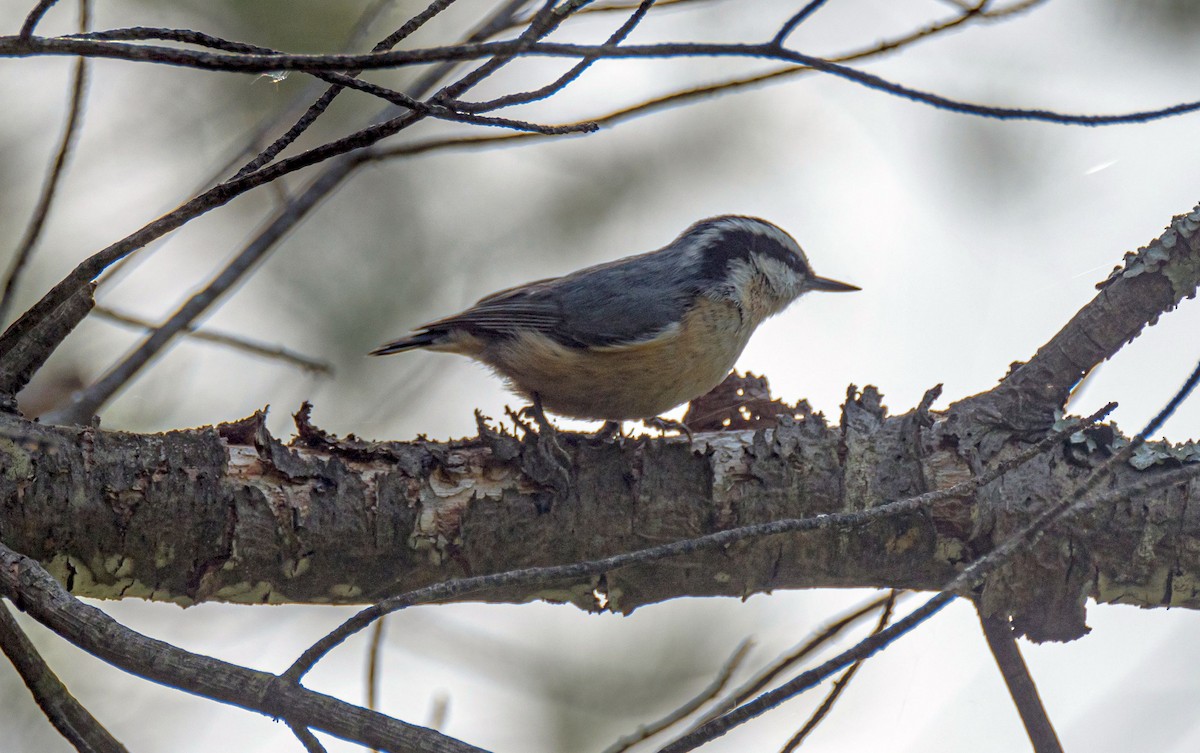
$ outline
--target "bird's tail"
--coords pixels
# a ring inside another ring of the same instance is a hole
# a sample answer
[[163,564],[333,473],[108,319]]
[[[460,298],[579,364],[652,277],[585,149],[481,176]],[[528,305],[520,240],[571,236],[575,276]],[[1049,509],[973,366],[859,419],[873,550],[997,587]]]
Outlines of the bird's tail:
[[398,353],[427,347],[439,343],[443,338],[437,333],[429,331],[423,331],[385,344],[371,351],[369,355],[377,356]]

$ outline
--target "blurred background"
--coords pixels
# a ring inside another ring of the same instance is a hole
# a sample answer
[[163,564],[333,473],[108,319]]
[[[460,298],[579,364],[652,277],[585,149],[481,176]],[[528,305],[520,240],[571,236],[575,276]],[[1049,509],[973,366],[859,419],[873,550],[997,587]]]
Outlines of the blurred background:
[[[316,425],[333,432],[385,439],[473,435],[475,407],[493,417],[517,402],[494,377],[465,358],[423,353],[370,360],[365,351],[502,287],[659,247],[697,219],[721,213],[751,213],[779,223],[803,244],[818,273],[862,286],[855,296],[811,296],[760,328],[738,366],[767,376],[777,397],[808,401],[835,421],[848,383],[878,385],[893,413],[908,411],[936,382],[946,385],[942,405],[991,387],[1013,361],[1026,359],[1083,305],[1112,267],[1198,201],[1197,114],[1138,125],[1091,128],[985,119],[940,111],[827,76],[806,75],[627,121],[590,136],[520,142],[503,150],[434,152],[370,165],[322,203],[202,325],[285,346],[333,365],[332,377],[196,340],[181,340],[101,413],[105,428],[150,432],[238,419],[270,403],[272,431],[286,437],[301,400],[312,400]],[[412,610],[388,619],[383,646],[381,710],[494,751],[597,751],[683,702],[708,683],[743,638],[755,640],[749,667],[775,656],[871,593],[847,591],[679,601],[642,609],[630,617],[584,615],[569,607],[460,605]],[[80,139],[14,311],[21,312],[80,260],[178,205],[228,171],[254,130],[311,98],[311,82],[96,60]],[[977,103],[1095,114],[1153,109],[1200,98],[1200,1],[1051,0],[1020,16],[966,27],[857,66],[907,86]],[[1089,637],[1071,644],[1022,647],[1067,750],[1200,750],[1195,704],[1200,698],[1200,617],[1193,612],[1092,606]],[[1029,745],[969,606],[958,603],[870,662],[805,748],[814,751],[1012,751]],[[132,751],[299,750],[285,725],[124,676],[24,621],[70,688]],[[99,292],[102,305],[160,321],[234,256],[279,203],[317,173],[312,168],[211,212],[133,258]],[[136,630],[224,659],[275,672],[354,610],[339,608],[197,606],[123,602],[98,605]],[[124,0],[95,4],[93,27],[178,26],[294,52],[342,50],[366,0],[191,0],[169,4]],[[0,62],[0,223],[8,255],[23,231],[60,137],[73,59],[43,58]],[[1200,309],[1187,302],[1098,370],[1072,408],[1081,415],[1117,400],[1116,422],[1130,434],[1161,407],[1194,366]],[[613,61],[595,66],[560,96],[504,114],[552,124],[591,118],[671,91],[771,69],[763,60]],[[842,0],[825,6],[790,37],[794,49],[828,57],[867,47],[955,14],[949,1]],[[699,0],[654,13],[629,41],[763,41],[800,3]],[[90,316],[53,358],[23,398],[27,407],[51,403],[98,376],[139,339],[138,331]],[[6,663],[0,669],[4,750],[68,751]],[[824,695],[818,690],[705,747],[707,751],[778,750]],[[343,645],[310,678],[308,687],[363,701],[366,639]],[[544,58],[517,62],[476,90],[481,99],[549,82],[570,64]],[[300,143],[308,147],[366,125],[380,106],[352,91]],[[450,43],[497,3],[462,0],[411,39],[413,47]],[[599,42],[621,22],[614,14],[574,21],[554,39]],[[1185,404],[1162,431],[1174,441],[1200,437],[1200,402]],[[371,25],[364,50],[426,3],[397,1]],[[64,1],[44,20],[43,34],[75,31],[77,5]],[[396,143],[472,132],[428,121]],[[14,34],[31,2],[0,4],[0,27]],[[401,88],[415,73],[386,71],[368,78]]]

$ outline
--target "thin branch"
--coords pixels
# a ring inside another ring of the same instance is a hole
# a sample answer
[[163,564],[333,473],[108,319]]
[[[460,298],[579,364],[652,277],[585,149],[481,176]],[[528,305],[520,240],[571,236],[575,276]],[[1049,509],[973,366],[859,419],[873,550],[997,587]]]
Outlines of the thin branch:
[[1035,753],[1062,753],[1063,749],[1042,702],[1035,683],[1022,657],[1008,617],[986,616],[978,610],[977,602],[977,611],[986,640],[1021,718]]
[[510,60],[519,55],[611,59],[645,59],[691,57],[740,57],[781,60],[804,65],[862,86],[950,112],[1007,120],[1026,120],[1067,125],[1097,126],[1149,122],[1200,110],[1200,99],[1159,108],[1107,115],[1067,113],[1038,108],[1004,107],[983,105],[908,87],[869,73],[772,44],[670,43],[622,46],[518,41],[503,41],[355,55],[260,55],[199,52],[172,48],[91,41],[67,37],[45,38],[0,37],[0,56],[63,55],[83,55],[190,67],[206,70],[255,73],[289,70],[309,72],[391,68],[445,61],[463,61],[489,57],[493,60]]
[[[290,173],[363,148],[394,134],[420,120],[420,114],[410,113],[360,130],[352,134],[266,166],[250,174],[228,180],[194,197],[176,209],[82,261],[0,336],[0,352],[8,352],[81,288],[111,265],[163,235],[257,187]],[[348,157],[331,166],[296,202],[314,203],[325,195],[312,193],[312,188],[322,186],[329,192],[362,162],[360,157]],[[280,238],[310,207],[287,207],[264,233]],[[524,0],[511,0],[504,10],[518,6]]]
[[565,579],[576,580],[623,567],[691,554],[698,551],[728,546],[739,541],[783,533],[856,527],[877,520],[920,509],[939,501],[970,496],[979,489],[1026,462],[1081,428],[1095,422],[1116,407],[1111,404],[1089,418],[1070,422],[1068,426],[1048,436],[1007,461],[995,465],[985,473],[947,488],[861,510],[824,514],[809,518],[780,520],[737,528],[590,561],[555,566],[530,568],[445,581],[389,598],[363,609],[309,647],[282,676],[296,683],[327,653],[355,633],[365,628],[381,616],[418,604],[433,602],[508,586],[543,584]]
[[294,734],[304,747],[306,753],[327,753],[326,749],[308,727],[298,723],[289,721],[288,725]]
[[692,714],[722,691],[745,658],[753,644],[748,640],[744,640],[735,650],[710,684],[690,700],[660,719],[642,726],[635,732],[619,739],[603,751],[603,753],[623,753],[635,745],[652,737],[682,721]]
[[[239,176],[256,170],[273,160],[276,156],[303,134],[328,108],[344,88],[339,84],[335,84],[327,89],[299,118],[287,131],[275,140],[238,171]],[[410,35],[449,6],[456,0],[433,0],[427,8],[411,18],[398,29],[373,47],[372,51],[383,51],[391,48]],[[346,72],[347,78],[356,78],[361,72],[353,70]]]
[[1163,408],[1142,430],[1135,441],[1145,442],[1152,434],[1156,433],[1161,426],[1192,393],[1200,380],[1200,362],[1198,362],[1192,373],[1171,399]]
[[[156,329],[98,380],[85,389],[75,393],[68,404],[44,417],[45,422],[60,424],[87,424],[106,403],[160,353],[162,349],[245,276],[275,245],[279,239],[362,163],[357,159],[346,159],[334,162],[296,199],[292,202],[204,288],[195,294],[160,327]],[[495,58],[435,94],[430,101],[455,97],[472,87],[503,66],[510,58]],[[385,124],[398,130],[423,118],[424,112],[414,110]],[[276,171],[298,158],[293,158],[267,166],[255,173],[229,181],[226,185]],[[530,41],[553,30],[556,23],[549,20],[533,24]],[[576,0],[577,6],[591,0]]]
[[[791,753],[802,744],[803,740],[825,719],[835,703],[851,682],[858,670],[862,666],[863,660],[859,660],[850,666],[835,682],[829,693],[802,728],[781,748],[781,753]],[[893,614],[897,594],[897,590],[891,590],[884,604],[872,635],[878,635],[888,624]]]
[[[547,85],[531,91],[507,95],[483,102],[454,102],[455,109],[472,112],[484,112],[499,108],[522,104],[543,99],[553,95],[573,82],[597,60],[596,58],[584,58],[556,80]],[[643,19],[654,4],[656,0],[642,0],[633,13],[605,42],[609,45],[620,44]]]
[[[592,5],[582,10],[580,15],[592,15],[606,13],[623,13],[635,10],[641,2],[611,2],[613,3]],[[657,0],[654,7],[659,8],[678,5],[697,5],[706,0]]]
[[[609,13],[626,13],[636,10],[642,0],[637,0],[632,2],[615,2],[607,4],[593,3],[573,14],[577,17]],[[658,0],[653,4],[656,10],[670,6],[687,5],[696,5],[706,1],[710,2],[713,0]],[[516,17],[505,30],[511,30],[524,27],[529,23],[531,16]]]
[[[559,126],[544,126],[513,119],[482,116],[463,111],[457,111],[438,103],[420,101],[400,92],[341,73],[315,72],[314,76],[332,84],[340,91],[344,88],[359,90],[402,108],[428,117],[473,125],[500,127],[552,135],[573,132],[588,132],[595,129],[587,124],[573,124],[564,130]],[[71,38],[106,39],[166,39],[194,44],[241,54],[282,54],[268,48],[231,41],[197,31],[138,27],[77,35]],[[243,175],[252,171],[248,164],[238,175]]]
[[825,4],[826,0],[810,0],[810,2],[786,21],[770,42],[774,45],[782,45],[794,30],[817,10]]
[[67,688],[43,659],[4,603],[0,601],[0,648],[9,659],[51,724],[81,753],[126,753],[126,748],[107,731],[71,694]]
[[[1020,0],[1008,6],[992,9],[985,7],[990,3],[984,3],[980,4],[981,9],[977,15],[984,18],[995,19],[1024,12],[1034,6],[1040,4],[1046,0]],[[970,10],[969,6],[963,8],[965,12]]]
[[[380,618],[374,625],[371,634],[367,652],[366,693],[366,707],[373,711],[378,711],[378,693],[381,674],[379,667],[384,630],[385,620]],[[380,753],[377,749],[371,753]]]
[[[687,735],[661,749],[659,753],[684,753],[725,734],[735,727],[758,716],[816,685],[839,670],[880,651],[933,615],[955,598],[949,589],[968,590],[982,582],[983,578],[1007,560],[1007,555],[992,556],[994,552],[977,561],[948,584],[947,589],[933,597],[904,618],[821,665],[768,692],[728,713],[703,725]],[[1148,490],[1189,482],[1200,473],[1200,463],[1193,467],[1176,470],[1097,498],[1096,504],[1112,504]],[[1014,539],[1022,537],[1020,533]]]
[[736,709],[703,725],[695,730],[660,749],[660,753],[684,753],[724,734],[734,727],[815,686],[839,670],[869,657],[882,650],[938,612],[956,598],[952,593],[942,592],[931,598],[904,618],[887,628],[864,639],[854,646],[820,665],[799,675],[783,685]]
[[86,283],[58,305],[48,310],[45,316],[35,320],[11,338],[0,338],[0,352],[3,356],[0,360],[0,411],[13,412],[17,410],[15,395],[25,387],[57,347],[86,316],[94,305],[94,283]]
[[865,604],[840,617],[812,636],[797,648],[780,657],[750,680],[742,685],[723,702],[712,709],[703,717],[702,721],[707,721],[718,716],[750,699],[776,679],[780,675],[787,671],[869,615],[881,609],[892,598],[889,593],[869,601]]
[[[262,147],[269,135],[277,130],[290,117],[303,117],[298,111],[300,105],[318,98],[322,88],[320,79],[307,79],[308,86],[293,97],[293,104],[264,117],[252,130],[244,145],[235,151],[202,182],[196,192],[219,181],[242,162],[262,153],[267,147]],[[363,10],[342,46],[343,51],[356,50],[365,40],[372,26],[386,7],[397,2],[397,0],[377,0]],[[101,288],[108,278],[129,259],[126,259],[109,270],[100,280]],[[281,145],[269,158],[244,172],[251,172],[269,161],[291,141]],[[308,127],[309,123],[299,130],[296,136]]]
[[[707,98],[728,92],[737,91],[773,81],[816,72],[813,68],[801,65],[787,67],[761,74],[679,91],[580,122],[594,123],[603,128],[665,109],[681,105],[689,101]],[[1008,8],[987,13],[958,15],[945,21],[921,28],[902,36],[882,41],[869,48],[830,58],[834,62],[844,63],[866,59],[906,48],[910,45],[951,30],[969,21],[992,20],[1043,4],[1049,0],[1024,0]],[[375,160],[416,155],[447,148],[490,148],[530,140],[541,140],[538,134],[522,133],[487,136],[442,138],[369,151],[369,158]]]
[[295,200],[206,286],[192,296],[161,326],[155,329],[137,346],[89,387],[74,394],[68,404],[44,416],[43,421],[51,424],[74,425],[88,423],[100,408],[160,352],[171,341],[239,281],[250,269],[254,267],[274,244],[338,184],[350,175],[357,163],[344,160],[335,163]]
[[35,30],[37,25],[48,10],[56,4],[58,0],[39,0],[35,6],[27,16],[19,32],[20,38],[30,38]]
[[[341,86],[332,86],[306,109],[286,132],[264,148],[256,147],[285,119],[284,115],[272,116],[257,127],[247,146],[243,148],[200,185],[207,186],[216,182],[245,157],[253,156],[247,164],[237,171],[236,177],[243,177],[267,164],[310,127],[325,110],[341,90]],[[351,49],[359,43],[382,8],[397,0],[376,0],[375,5],[364,11],[351,35],[346,47]],[[509,0],[508,5],[500,9],[467,37],[465,41],[482,41],[497,27],[496,20],[505,18],[526,0]],[[399,41],[398,36],[410,33],[429,19],[428,13],[454,0],[435,0],[426,11],[414,17],[387,39]],[[445,72],[452,68],[452,64],[444,64],[416,82],[411,88],[414,97],[420,96],[432,88]],[[133,257],[127,256],[110,267],[99,281],[102,285]],[[300,95],[305,100],[317,95],[315,90],[310,95]]]
[[365,745],[387,750],[419,750],[434,753],[486,753],[485,751],[428,729],[403,722],[279,679],[274,675],[190,652],[133,631],[98,609],[76,599],[36,561],[0,544],[0,595],[19,600],[27,613],[59,636],[108,663],[130,673],[202,697],[226,703]]
[[[224,346],[273,360],[279,360],[309,371],[326,376],[333,375],[333,365],[327,361],[305,355],[281,346],[256,341],[242,336],[188,326],[183,332],[190,338]],[[100,318],[116,323],[144,330],[154,330],[158,325],[148,320],[102,306],[96,306],[92,313]]]
[[[8,320],[8,314],[15,298],[19,279],[40,238],[66,164],[71,152],[82,120],[89,65],[87,59],[81,57],[77,61],[73,72],[70,101],[65,125],[57,153],[50,168],[33,214],[7,272],[0,301],[0,326]],[[80,31],[86,31],[89,25],[89,0],[81,0],[79,24]],[[55,2],[51,0],[47,7]]]
[[555,7],[558,0],[543,0],[543,6],[532,18],[528,26],[511,45],[511,50],[497,53],[477,68],[467,73],[458,81],[446,87],[434,97],[434,101],[445,103],[455,100],[509,63],[554,30],[570,15],[594,0],[566,0],[560,8]]

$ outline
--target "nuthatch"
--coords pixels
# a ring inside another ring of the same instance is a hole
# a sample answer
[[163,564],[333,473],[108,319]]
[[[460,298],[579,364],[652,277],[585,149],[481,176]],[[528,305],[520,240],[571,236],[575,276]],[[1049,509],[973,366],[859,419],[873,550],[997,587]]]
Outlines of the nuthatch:
[[802,249],[788,233],[765,220],[740,216],[721,216],[697,222],[664,248],[494,293],[462,312],[424,325],[413,334],[375,349],[375,356],[421,348],[470,356],[492,368],[518,393],[562,416],[613,421],[650,418],[708,392],[727,376],[757,326],[808,291],[857,291],[859,287],[814,275]]

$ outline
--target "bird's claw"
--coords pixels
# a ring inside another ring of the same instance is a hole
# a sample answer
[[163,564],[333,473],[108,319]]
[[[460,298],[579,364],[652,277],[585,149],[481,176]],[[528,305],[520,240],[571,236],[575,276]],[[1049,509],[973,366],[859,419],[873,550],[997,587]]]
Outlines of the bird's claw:
[[660,417],[651,417],[653,418],[643,419],[642,422],[646,428],[659,430],[664,435],[669,431],[676,431],[681,435],[687,437],[689,445],[694,444],[694,438],[691,430],[683,423],[676,420]]

